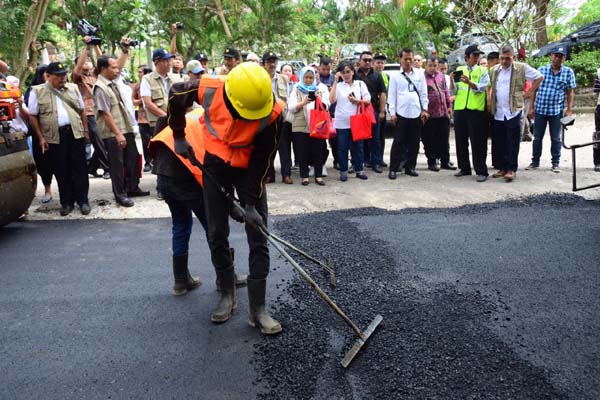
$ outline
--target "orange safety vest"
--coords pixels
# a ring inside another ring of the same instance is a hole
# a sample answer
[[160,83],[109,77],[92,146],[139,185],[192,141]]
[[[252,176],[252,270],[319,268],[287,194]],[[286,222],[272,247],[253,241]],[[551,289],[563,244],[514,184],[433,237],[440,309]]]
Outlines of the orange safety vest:
[[252,121],[237,119],[233,118],[227,108],[224,97],[224,81],[225,77],[221,78],[204,75],[201,80],[198,90],[198,96],[200,104],[205,110],[204,114],[201,118],[201,123],[204,145],[207,152],[217,156],[233,167],[247,168],[253,147],[253,141],[256,134],[264,129],[279,117],[285,107],[284,102],[276,101],[271,114],[263,119]]
[[[193,149],[197,160],[203,163],[205,152],[203,141],[201,125],[199,121],[203,113],[203,109],[199,108],[194,110],[186,115],[186,126],[185,131],[187,140]],[[189,170],[200,185],[203,186],[203,179],[201,170],[192,164],[188,159],[181,156],[175,152],[174,145],[174,138],[171,128],[168,126],[152,138],[150,142],[149,147],[152,157],[155,157],[158,149],[157,143],[160,142],[170,149],[177,157]]]

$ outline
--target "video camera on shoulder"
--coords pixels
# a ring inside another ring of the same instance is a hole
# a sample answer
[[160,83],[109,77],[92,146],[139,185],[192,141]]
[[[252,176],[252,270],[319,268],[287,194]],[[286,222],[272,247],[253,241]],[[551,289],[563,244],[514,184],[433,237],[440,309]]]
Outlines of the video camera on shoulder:
[[88,22],[86,19],[80,19],[77,24],[77,32],[82,36],[89,36],[90,40],[87,44],[95,45],[99,45],[102,43],[102,39],[94,35],[96,35],[101,29],[97,27]]

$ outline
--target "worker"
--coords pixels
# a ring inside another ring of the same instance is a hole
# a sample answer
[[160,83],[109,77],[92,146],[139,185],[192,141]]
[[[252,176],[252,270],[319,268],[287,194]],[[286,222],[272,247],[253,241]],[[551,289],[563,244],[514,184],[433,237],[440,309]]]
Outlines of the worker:
[[233,262],[229,248],[229,216],[232,204],[226,200],[223,189],[229,193],[237,192],[244,210],[246,236],[249,246],[249,275],[247,281],[250,311],[249,324],[265,334],[276,334],[282,331],[281,324],[270,316],[265,304],[266,284],[270,261],[267,240],[264,234],[267,226],[267,197],[264,180],[272,152],[276,150],[281,126],[281,115],[285,105],[274,100],[270,76],[263,68],[252,61],[238,65],[226,76],[213,77],[204,75],[201,79],[173,85],[169,98],[168,111],[168,123],[173,132],[173,146],[175,153],[187,159],[195,155],[194,146],[187,140],[185,110],[195,101],[204,108],[204,114],[199,120],[205,154],[198,159],[204,166],[203,184],[205,208],[208,226],[208,240],[212,260],[221,288],[219,301],[212,313],[211,320],[216,323],[223,323],[229,319],[237,305]]

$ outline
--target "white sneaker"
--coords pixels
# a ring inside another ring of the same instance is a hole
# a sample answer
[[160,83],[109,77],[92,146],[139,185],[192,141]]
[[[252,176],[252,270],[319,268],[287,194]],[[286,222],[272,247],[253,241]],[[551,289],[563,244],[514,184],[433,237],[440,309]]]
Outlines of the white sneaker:
[[314,177],[314,168],[313,166],[309,166],[309,177]]
[[327,176],[328,176],[327,170],[325,166],[323,166],[322,169],[322,176],[326,177]]
[[551,168],[551,171],[555,173],[560,173],[561,171],[558,164],[553,164]]

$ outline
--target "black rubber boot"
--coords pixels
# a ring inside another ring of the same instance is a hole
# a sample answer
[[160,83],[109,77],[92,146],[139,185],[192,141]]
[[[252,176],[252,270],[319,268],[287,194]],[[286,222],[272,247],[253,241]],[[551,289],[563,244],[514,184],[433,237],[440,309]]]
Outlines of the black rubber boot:
[[[245,287],[247,284],[247,275],[245,274],[239,274],[235,271],[235,286],[238,287]],[[234,267],[235,269],[235,265],[234,261],[235,257],[235,252],[234,248],[230,248],[231,260]],[[217,275],[216,282],[216,286],[218,291],[220,291],[220,284],[218,276]]]
[[248,286],[249,306],[250,310],[249,321],[250,326],[258,328],[263,334],[270,335],[274,335],[279,333],[283,330],[281,324],[276,320],[271,317],[265,306],[266,284],[266,279],[248,279]]
[[173,294],[176,296],[184,295],[189,291],[199,286],[202,283],[198,277],[192,277],[189,272],[188,267],[188,254],[184,254],[186,255],[173,256],[173,269],[174,279]]
[[220,298],[218,303],[211,315],[211,320],[216,323],[222,323],[228,321],[237,305],[235,286],[235,275],[233,265],[225,270],[217,271],[217,277],[220,284]]

